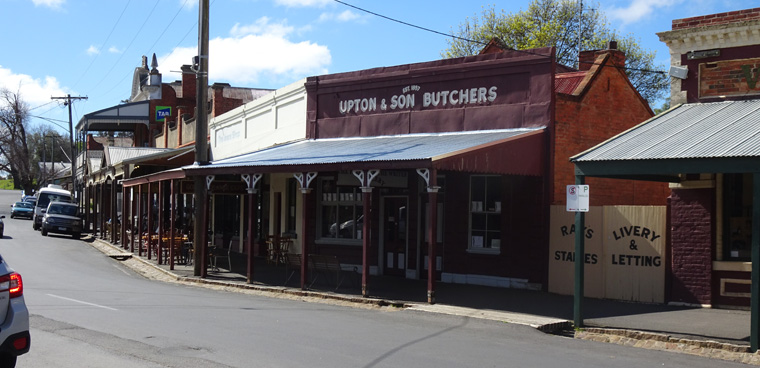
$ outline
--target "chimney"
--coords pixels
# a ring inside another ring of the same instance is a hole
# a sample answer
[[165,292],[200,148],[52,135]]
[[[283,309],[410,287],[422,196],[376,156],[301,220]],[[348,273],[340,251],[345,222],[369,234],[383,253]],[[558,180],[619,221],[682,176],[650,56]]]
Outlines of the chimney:
[[603,50],[595,50],[581,51],[578,58],[579,62],[579,66],[578,67],[579,71],[586,71],[590,69],[598,56],[608,54],[610,55],[610,63],[615,66],[623,68],[625,67],[625,54],[621,51],[617,49],[617,42],[613,40],[610,40],[607,45],[607,49]]
[[191,99],[196,95],[196,74],[192,69],[190,65],[182,65],[181,69],[182,73],[182,98]]

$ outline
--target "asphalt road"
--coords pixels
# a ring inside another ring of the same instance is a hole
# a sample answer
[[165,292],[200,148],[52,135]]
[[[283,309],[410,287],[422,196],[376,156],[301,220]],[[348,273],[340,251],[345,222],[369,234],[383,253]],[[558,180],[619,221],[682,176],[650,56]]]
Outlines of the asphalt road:
[[55,235],[44,237],[32,229],[30,220],[9,219],[10,203],[20,197],[19,191],[0,191],[0,214],[6,215],[5,237],[0,240],[0,253],[23,278],[25,299],[31,314],[31,352],[19,358],[19,367],[329,367],[672,367],[738,367],[742,365],[676,353],[645,350],[547,335],[528,327],[467,318],[388,308],[361,308],[274,298],[181,285],[146,279],[82,241]]

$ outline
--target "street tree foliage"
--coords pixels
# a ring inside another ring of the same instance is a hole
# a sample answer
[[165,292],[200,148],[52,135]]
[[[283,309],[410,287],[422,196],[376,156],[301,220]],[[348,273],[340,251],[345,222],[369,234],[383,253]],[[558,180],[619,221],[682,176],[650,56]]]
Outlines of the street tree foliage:
[[19,92],[14,92],[7,89],[0,89],[0,170],[9,173],[14,182],[14,189],[24,189],[28,194],[37,189],[40,180],[50,173],[41,171],[38,162],[69,162],[70,152],[68,140],[68,136],[62,136],[50,127],[44,126],[31,127],[29,121],[30,117],[30,109]]
[[449,47],[441,52],[444,58],[451,58],[475,55],[493,38],[499,39],[505,48],[518,50],[554,46],[558,63],[571,67],[577,67],[578,57],[578,50],[606,49],[608,40],[618,41],[618,49],[626,53],[626,73],[632,84],[646,100],[651,103],[663,97],[669,85],[667,74],[659,71],[664,70],[663,66],[654,64],[655,52],[643,49],[633,35],[622,36],[610,28],[603,13],[598,10],[599,4],[583,2],[583,8],[578,0],[534,0],[526,10],[515,13],[507,13],[503,10],[497,11],[493,5],[485,7],[479,17],[467,17],[448,41]]

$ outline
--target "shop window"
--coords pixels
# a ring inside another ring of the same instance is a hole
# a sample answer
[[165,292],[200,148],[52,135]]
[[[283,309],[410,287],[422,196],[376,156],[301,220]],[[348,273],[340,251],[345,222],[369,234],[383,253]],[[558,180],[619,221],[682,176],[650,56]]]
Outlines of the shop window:
[[752,193],[753,183],[751,174],[724,174],[724,244],[723,259],[729,261],[749,261],[751,257],[752,209]]
[[320,182],[319,200],[320,198],[319,235],[323,240],[337,239],[354,240],[358,240],[362,239],[363,214],[362,197],[360,188],[356,186],[339,186],[334,179],[323,179]]
[[497,253],[500,251],[501,243],[501,178],[498,176],[471,176],[470,187],[470,240],[469,249],[474,252]]

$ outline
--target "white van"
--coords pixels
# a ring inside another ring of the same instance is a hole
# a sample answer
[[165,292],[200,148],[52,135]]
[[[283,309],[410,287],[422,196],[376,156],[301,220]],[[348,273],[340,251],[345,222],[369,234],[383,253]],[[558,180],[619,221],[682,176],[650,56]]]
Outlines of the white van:
[[37,201],[34,210],[33,230],[38,230],[41,228],[42,220],[45,211],[51,201],[66,202],[72,202],[72,196],[70,192],[63,189],[60,185],[48,184],[48,186],[37,191],[35,195]]

